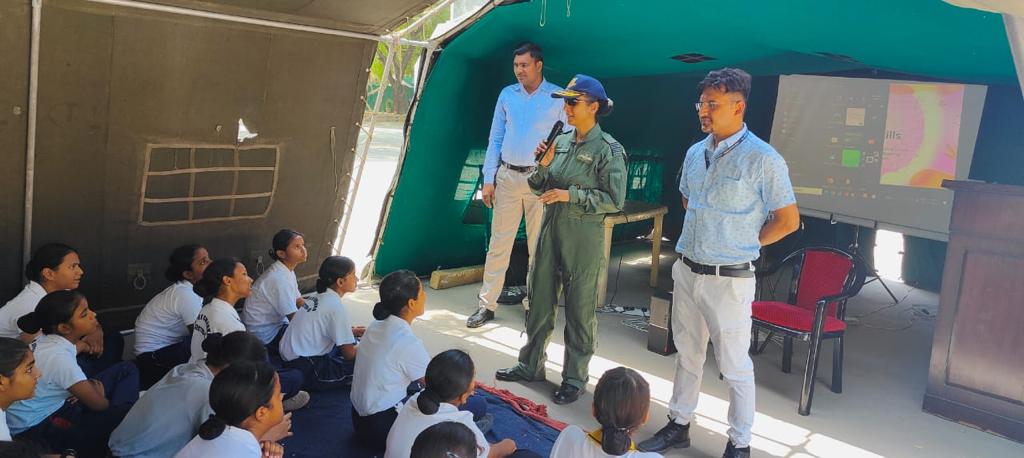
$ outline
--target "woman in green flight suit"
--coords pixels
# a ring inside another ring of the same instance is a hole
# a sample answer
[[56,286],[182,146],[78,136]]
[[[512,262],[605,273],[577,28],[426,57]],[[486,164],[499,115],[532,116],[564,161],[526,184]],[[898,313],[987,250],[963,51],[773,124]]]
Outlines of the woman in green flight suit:
[[528,341],[520,351],[518,365],[497,371],[496,378],[505,381],[531,381],[544,379],[545,350],[554,329],[560,285],[564,291],[566,300],[565,353],[561,384],[554,394],[554,403],[568,404],[579,398],[588,380],[588,365],[595,349],[597,292],[598,276],[605,261],[603,253],[603,220],[606,214],[621,212],[626,192],[626,156],[623,147],[599,127],[597,117],[610,113],[612,103],[600,82],[586,75],[577,75],[564,90],[553,93],[551,97],[564,98],[568,123],[576,128],[558,136],[550,147],[542,142],[537,148],[538,168],[527,181],[541,202],[546,205],[529,288],[531,306],[527,320]]

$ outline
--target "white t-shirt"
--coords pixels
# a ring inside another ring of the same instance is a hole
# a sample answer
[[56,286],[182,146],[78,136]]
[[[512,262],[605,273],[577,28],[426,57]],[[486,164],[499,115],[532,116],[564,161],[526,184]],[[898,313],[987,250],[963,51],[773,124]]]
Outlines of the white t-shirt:
[[329,289],[312,300],[307,300],[291,321],[280,342],[280,354],[284,360],[289,361],[302,357],[320,356],[329,353],[337,346],[356,343],[346,311],[339,295],[333,290]]
[[355,362],[351,396],[353,406],[361,416],[368,416],[399,405],[406,394],[406,389],[410,383],[423,377],[430,358],[421,340],[414,335],[408,321],[393,315],[384,320],[374,320],[367,328],[359,345],[359,352]]
[[39,302],[46,294],[45,289],[38,283],[34,281],[30,281],[19,294],[6,303],[3,307],[0,307],[0,336],[14,338],[18,338],[22,331],[17,325],[17,320],[23,316],[35,310]]
[[276,261],[254,282],[250,296],[246,299],[242,314],[242,319],[247,329],[257,337],[265,344],[270,343],[283,325],[288,323],[287,315],[297,312],[297,299],[301,297],[295,273],[287,268],[282,262]]
[[209,404],[209,389],[214,376],[204,360],[177,365],[169,373],[153,386],[136,402],[123,420],[112,433],[109,440],[110,449],[114,456],[125,458],[164,458],[172,456],[184,447],[195,435],[199,427],[213,412]]
[[485,437],[474,422],[472,412],[459,411],[457,407],[451,404],[445,403],[440,404],[437,412],[432,415],[424,414],[419,408],[417,402],[420,392],[410,398],[400,411],[387,437],[385,458],[409,458],[413,444],[420,433],[429,427],[440,422],[449,421],[461,423],[467,426],[475,434],[479,452],[478,457],[488,457],[490,446]]
[[[563,430],[558,437],[551,451],[551,457],[568,458],[610,458],[616,456],[607,454],[602,449],[601,444],[588,436],[587,432],[575,425],[570,425]],[[629,451],[617,457],[632,458],[663,458],[661,454],[652,452]]]
[[6,416],[5,412],[0,408],[0,441],[11,441],[12,439],[7,423]]
[[71,395],[69,388],[78,383],[87,379],[77,362],[77,352],[74,344],[59,335],[39,335],[31,345],[35,358],[35,367],[43,374],[38,381],[34,397],[29,399],[15,402],[7,409],[7,417],[11,433],[16,435],[40,423],[58,410]]
[[228,426],[222,434],[212,440],[204,440],[197,435],[181,450],[174,456],[178,458],[205,458],[220,457],[243,458],[260,458],[262,453],[259,443],[255,437],[250,431],[232,426]]
[[135,323],[135,355],[155,351],[179,342],[185,337],[189,335],[188,326],[193,324],[202,307],[202,298],[194,293],[192,284],[183,279],[169,286],[149,301],[138,317]]
[[202,342],[209,333],[219,333],[225,336],[232,332],[247,330],[234,307],[221,299],[214,298],[211,302],[203,306],[195,322],[191,342],[191,354],[190,363],[205,358],[206,354],[202,349]]

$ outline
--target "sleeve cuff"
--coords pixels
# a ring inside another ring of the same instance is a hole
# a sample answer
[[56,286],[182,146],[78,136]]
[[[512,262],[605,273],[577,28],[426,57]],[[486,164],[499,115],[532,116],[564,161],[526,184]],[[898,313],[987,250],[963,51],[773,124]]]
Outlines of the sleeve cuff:
[[571,185],[568,190],[569,194],[569,202],[575,204],[581,204],[584,200],[584,194],[582,190],[576,185]]

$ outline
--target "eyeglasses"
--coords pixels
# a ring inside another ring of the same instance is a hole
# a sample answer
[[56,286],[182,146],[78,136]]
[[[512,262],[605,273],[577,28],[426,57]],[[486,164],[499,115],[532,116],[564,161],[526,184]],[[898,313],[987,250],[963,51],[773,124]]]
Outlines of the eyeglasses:
[[[709,112],[714,111],[718,108],[724,104],[714,101],[699,101],[694,104],[696,111],[700,111],[703,105],[707,106]],[[726,102],[729,103],[739,103],[738,99]]]
[[576,105],[581,102],[586,103],[590,103],[590,101],[584,98],[580,97],[578,98],[565,98],[564,100],[566,105],[574,107]]

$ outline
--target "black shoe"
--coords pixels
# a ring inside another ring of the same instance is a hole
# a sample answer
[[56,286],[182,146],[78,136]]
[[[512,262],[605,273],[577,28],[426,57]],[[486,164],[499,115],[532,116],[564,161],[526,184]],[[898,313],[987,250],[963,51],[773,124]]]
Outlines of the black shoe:
[[496,301],[498,304],[507,305],[513,305],[522,303],[527,294],[525,287],[513,286],[504,288]]
[[689,447],[690,443],[689,432],[689,424],[685,425],[681,425],[670,419],[668,424],[660,430],[651,438],[637,444],[637,449],[644,452],[661,452],[670,448],[684,448]]
[[476,328],[481,326],[487,322],[493,320],[495,316],[493,311],[491,311],[484,307],[480,307],[476,312],[467,319],[467,328]]
[[495,379],[502,381],[516,382],[521,381],[526,381],[530,382],[537,381],[542,381],[546,379],[543,373],[537,377],[528,377],[524,375],[519,371],[517,367],[506,368],[497,370],[495,374]]
[[584,390],[563,382],[554,394],[553,401],[557,404],[562,405],[569,404],[578,400]]
[[731,440],[727,442],[727,446],[722,456],[724,458],[750,458],[750,447],[739,448],[735,447]]

